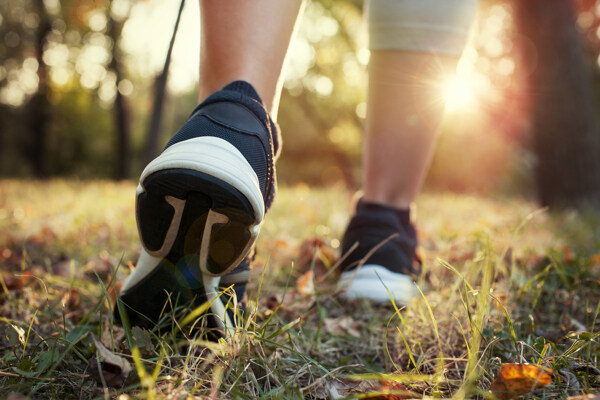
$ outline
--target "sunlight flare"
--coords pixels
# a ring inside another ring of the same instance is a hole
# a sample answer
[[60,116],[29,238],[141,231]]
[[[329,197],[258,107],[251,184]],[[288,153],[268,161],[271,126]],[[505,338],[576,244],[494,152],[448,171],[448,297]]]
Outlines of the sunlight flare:
[[447,111],[465,111],[474,108],[477,103],[477,92],[473,81],[466,76],[456,75],[447,80],[446,84],[443,86],[444,96]]

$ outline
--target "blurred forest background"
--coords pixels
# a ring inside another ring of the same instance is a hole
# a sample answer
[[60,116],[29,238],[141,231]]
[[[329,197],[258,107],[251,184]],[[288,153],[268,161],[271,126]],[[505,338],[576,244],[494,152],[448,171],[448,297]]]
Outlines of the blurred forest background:
[[[165,0],[5,0],[0,3],[0,177],[62,177],[123,179],[136,178],[148,159],[154,156],[184,121],[196,104],[199,34],[198,1]],[[428,189],[500,194],[538,195],[542,203],[600,204],[600,136],[597,125],[598,108],[595,98],[600,90],[600,3],[595,0],[480,0],[478,16],[456,77],[447,77],[440,87],[440,100],[446,100],[448,106],[436,155],[426,184]],[[366,77],[369,55],[361,0],[314,0],[309,3],[289,55],[279,120],[286,142],[278,168],[280,183],[322,185],[343,184],[352,189],[359,188],[362,130],[366,107]]]

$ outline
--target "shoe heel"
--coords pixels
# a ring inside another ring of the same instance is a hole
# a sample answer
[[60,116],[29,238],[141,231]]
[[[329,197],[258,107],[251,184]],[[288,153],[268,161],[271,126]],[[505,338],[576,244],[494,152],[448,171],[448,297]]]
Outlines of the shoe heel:
[[136,204],[138,227],[142,243],[147,253],[156,258],[168,258],[173,264],[178,264],[180,258],[185,257],[185,263],[199,268],[195,278],[201,282],[200,270],[212,276],[219,276],[225,274],[237,266],[251,250],[260,229],[260,224],[257,224],[251,207],[241,194],[228,184],[196,171],[176,169],[160,171],[146,178],[142,184],[143,190],[139,192]]

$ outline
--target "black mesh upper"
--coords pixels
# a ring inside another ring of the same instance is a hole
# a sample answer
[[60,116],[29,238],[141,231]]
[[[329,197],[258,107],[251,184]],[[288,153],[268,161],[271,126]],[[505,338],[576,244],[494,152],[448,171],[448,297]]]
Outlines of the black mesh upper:
[[[357,209],[348,226],[342,241],[341,251],[343,256],[349,253],[342,263],[341,270],[348,270],[357,267],[360,263],[381,265],[391,271],[406,274],[419,274],[415,267],[417,239],[415,229],[409,221],[403,221],[401,214],[398,210],[378,204],[364,202],[360,200]],[[364,259],[371,251],[372,253],[366,260]],[[358,246],[350,252],[354,245]]]
[[[270,206],[275,194],[276,186],[274,162],[279,151],[280,143],[277,127],[264,108],[259,96],[249,83],[241,81],[236,81],[210,96],[194,110],[189,119],[171,139],[166,145],[165,149],[176,143],[197,137],[212,136],[226,140],[238,149],[254,170],[258,178],[267,210]],[[206,106],[211,105],[210,109],[218,108],[219,104],[232,103],[252,114],[262,123],[264,129],[255,130],[251,129],[238,130],[219,122],[211,117],[211,112]]]
[[186,123],[173,137],[167,146],[189,139],[204,136],[211,136],[220,138],[226,140],[236,147],[245,157],[259,178],[262,192],[265,193],[266,177],[268,169],[268,162],[265,150],[259,138],[242,132],[237,132],[219,125],[203,115],[197,115],[191,117]]

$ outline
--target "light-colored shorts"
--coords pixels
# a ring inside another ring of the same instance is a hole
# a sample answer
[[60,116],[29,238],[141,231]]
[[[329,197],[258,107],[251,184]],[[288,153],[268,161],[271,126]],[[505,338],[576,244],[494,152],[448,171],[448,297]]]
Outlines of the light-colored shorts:
[[369,50],[395,50],[421,52],[448,55],[460,55],[467,40],[470,27],[473,21],[477,6],[477,0],[367,0],[366,7],[369,35]]

